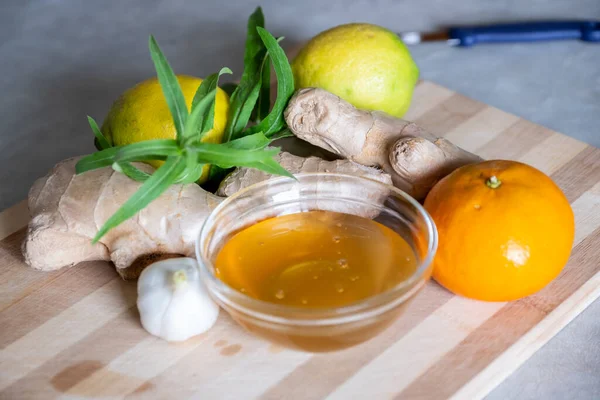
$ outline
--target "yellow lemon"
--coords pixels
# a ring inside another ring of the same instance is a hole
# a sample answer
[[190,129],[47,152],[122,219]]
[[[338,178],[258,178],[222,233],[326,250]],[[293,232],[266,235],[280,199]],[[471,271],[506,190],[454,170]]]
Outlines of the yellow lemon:
[[[167,139],[176,137],[176,132],[174,124],[160,85],[156,77],[142,82],[122,94],[113,104],[102,126],[102,133],[115,145],[125,145],[151,139]],[[223,137],[229,106],[229,98],[223,90],[217,89],[213,129],[206,133],[202,141],[212,143],[220,143]],[[202,82],[202,79],[178,74],[177,78],[182,90],[189,111],[191,104],[196,91]],[[199,183],[206,182],[210,165],[205,165]],[[161,165],[162,161],[148,161],[148,163],[156,168]]]
[[382,111],[397,117],[402,117],[409,107],[414,87],[418,79],[419,71],[407,48],[397,35],[386,29],[375,25],[360,23],[354,23],[335,27],[319,34],[308,42],[295,59],[292,65],[297,88],[312,87],[319,87],[333,93],[354,105],[357,108]]

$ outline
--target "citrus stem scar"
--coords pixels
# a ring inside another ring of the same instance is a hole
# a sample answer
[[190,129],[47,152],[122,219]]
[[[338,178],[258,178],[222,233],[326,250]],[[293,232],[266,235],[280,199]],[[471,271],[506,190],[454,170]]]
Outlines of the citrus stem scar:
[[172,281],[175,288],[176,289],[180,288],[180,287],[186,283],[187,283],[187,276],[184,270],[179,270],[175,272],[174,272],[172,276]]
[[486,180],[486,185],[490,188],[495,189],[499,187],[502,183],[496,176],[493,176]]

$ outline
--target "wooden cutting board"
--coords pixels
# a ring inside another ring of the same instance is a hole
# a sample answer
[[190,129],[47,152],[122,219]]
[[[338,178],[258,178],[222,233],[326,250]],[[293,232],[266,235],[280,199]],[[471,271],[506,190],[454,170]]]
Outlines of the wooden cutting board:
[[408,118],[484,158],[516,159],[530,164],[550,175],[561,187],[571,203],[576,217],[576,235],[571,259],[563,273],[544,290],[525,299],[509,303],[484,303],[457,297],[431,282],[410,306],[405,316],[375,339],[360,346],[337,353],[316,355],[282,349],[245,333],[223,311],[215,328],[182,344],[169,344],[146,333],[141,327],[135,305],[136,293],[135,284],[122,282],[108,263],[96,262],[86,263],[70,269],[47,273],[33,271],[24,264],[19,250],[28,218],[24,202],[0,214],[0,362],[0,399],[69,397],[73,398],[237,399],[254,398],[272,399],[439,398],[475,399],[483,397],[600,295],[600,150],[428,82],[419,83]]

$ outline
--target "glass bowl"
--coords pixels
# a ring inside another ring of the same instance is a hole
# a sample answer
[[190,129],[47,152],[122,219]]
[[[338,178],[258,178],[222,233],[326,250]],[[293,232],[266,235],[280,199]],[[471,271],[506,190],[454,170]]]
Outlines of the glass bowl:
[[[349,347],[370,339],[387,327],[403,312],[409,302],[424,285],[431,275],[431,264],[437,245],[437,232],[432,219],[419,203],[401,190],[371,179],[332,173],[307,173],[295,175],[297,180],[284,177],[273,179],[256,184],[240,191],[223,201],[207,218],[196,241],[196,253],[201,275],[212,297],[232,318],[249,331],[270,341],[288,347],[314,352],[332,351]],[[313,210],[323,210],[341,212],[373,219],[396,232],[408,242],[417,257],[417,268],[411,276],[387,291],[346,306],[334,308],[305,308],[282,305],[263,301],[250,297],[232,288],[216,277],[213,263],[219,251],[228,239],[240,230],[267,218]]]

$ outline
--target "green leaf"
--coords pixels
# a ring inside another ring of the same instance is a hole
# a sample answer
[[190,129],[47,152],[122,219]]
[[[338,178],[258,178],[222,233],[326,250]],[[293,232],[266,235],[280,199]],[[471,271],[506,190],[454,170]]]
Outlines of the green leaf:
[[196,152],[198,162],[217,165],[222,168],[227,168],[235,166],[246,166],[250,163],[260,162],[272,157],[279,153],[281,149],[275,148],[271,149],[251,150],[237,149],[229,147],[225,144],[198,143],[189,147],[189,150]]
[[77,174],[92,170],[109,166],[113,164],[116,155],[120,148],[121,147],[112,147],[105,149],[84,157],[77,162],[75,169]]
[[164,164],[151,175],[142,185],[104,224],[97,233],[92,242],[95,243],[110,230],[133,216],[161,195],[176,179],[185,167],[185,160],[181,157],[169,157]]
[[[260,93],[260,80],[251,89],[247,94],[245,100],[237,103],[238,110],[231,123],[232,125],[231,130],[232,134],[227,141],[240,137],[243,131],[246,127],[251,118],[254,109]],[[227,133],[227,127],[226,129],[226,135]]]
[[227,67],[223,67],[218,73],[211,74],[203,80],[201,84],[198,88],[193,99],[192,104],[192,111],[196,104],[211,91],[218,87],[218,81],[221,75],[226,74],[232,74],[232,70]]
[[284,51],[279,45],[277,40],[264,28],[258,27],[257,30],[264,44],[268,48],[268,53],[272,61],[277,79],[277,97],[273,107],[268,116],[261,121],[258,125],[251,127],[248,131],[251,133],[262,131],[267,137],[280,130],[285,124],[283,117],[284,110],[288,102],[294,91],[294,82],[292,70]]
[[180,148],[176,140],[172,139],[156,139],[152,140],[147,140],[123,146],[121,146],[116,154],[115,159],[116,162],[144,161],[148,160],[163,159],[169,156],[175,156],[181,153]]
[[291,173],[284,168],[275,160],[271,158],[254,163],[249,163],[246,167],[252,168],[264,171],[271,174],[276,175],[286,176],[291,178],[296,179]]
[[254,78],[257,72],[260,73],[260,69],[264,55],[266,51],[265,47],[257,31],[257,28],[264,28],[265,25],[264,18],[261,7],[257,7],[254,12],[250,16],[247,25],[247,34],[244,58],[244,70],[242,76],[242,82],[245,76]]
[[113,170],[122,173],[131,179],[139,182],[143,182],[147,180],[151,175],[141,170],[129,163],[123,162],[115,162],[112,166]]
[[[261,132],[230,141],[221,145],[235,149],[256,150],[262,149],[269,145],[274,140],[282,137],[293,136],[289,130],[285,129],[272,137],[268,138]],[[294,177],[273,159],[269,158],[255,163],[249,163],[245,165],[246,167],[259,169],[271,174]],[[233,171],[233,168],[222,168],[213,164],[209,172],[207,183],[203,185],[206,189],[216,190],[219,184],[227,175]]]
[[191,170],[185,170],[185,173],[180,176],[175,183],[184,184],[191,184],[197,182],[200,178],[202,176],[204,164],[198,164]]
[[183,139],[184,137],[183,145],[186,146],[190,143],[200,141],[206,131],[201,130],[204,124],[204,120],[215,100],[216,90],[213,90],[199,101],[189,117],[184,132]]
[[256,116],[258,121],[262,121],[269,114],[270,106],[270,83],[271,77],[270,58],[267,54],[263,60],[261,68],[261,85],[256,110]]
[[[151,175],[140,170],[127,162],[114,162],[111,167],[116,171],[124,174],[130,178],[137,181],[144,181],[150,177]],[[92,117],[88,116],[88,121],[91,128],[95,135],[95,144],[99,150],[105,150],[112,147],[111,146],[107,139],[103,135],[96,122]],[[89,157],[87,161],[82,160],[77,164],[76,169],[77,173],[81,173],[86,168],[96,169],[93,164],[87,164],[88,161],[93,160],[96,162],[101,162],[93,157]],[[102,161],[102,164],[107,163],[112,159],[117,157],[112,157],[109,152],[106,161]]]
[[269,145],[272,140],[268,138],[261,132],[243,137],[223,144],[225,146],[235,149],[255,150],[262,149]]
[[225,83],[220,86],[223,91],[229,96],[231,97],[235,90],[237,89],[238,85],[238,84],[231,82],[227,82],[229,83]]
[[295,136],[291,131],[290,129],[286,127],[280,131],[270,136],[270,140],[273,141],[284,138],[291,137]]
[[239,136],[248,123],[260,92],[261,68],[263,60],[266,54],[266,48],[257,32],[257,28],[264,27],[264,17],[259,6],[249,18],[247,26],[247,34],[244,58],[244,69],[238,86],[231,96],[228,120],[224,136],[224,143]]
[[88,122],[95,136],[99,150],[103,150],[111,147],[111,145],[102,133],[96,122],[92,117],[88,116],[87,115]]
[[190,151],[185,152],[186,167],[182,174],[177,179],[176,183],[188,184],[196,182],[201,177],[203,170],[204,164],[199,164],[197,160],[197,156],[194,152]]
[[164,96],[172,116],[177,134],[178,141],[183,134],[184,128],[188,114],[188,112],[184,96],[176,76],[162,52],[153,36],[149,37],[149,49]]
[[[214,124],[214,119],[216,92],[218,85],[218,81],[221,75],[226,74],[231,74],[232,72],[229,68],[224,67],[217,73],[211,75],[204,79],[202,83],[196,92],[192,104],[192,111],[189,117],[184,130],[184,138],[199,141],[200,137],[196,138],[195,135],[201,135],[211,130]],[[201,101],[209,97],[208,103],[203,103],[201,110],[196,110]]]
[[103,150],[100,145],[97,138],[94,138],[94,147],[95,147],[97,151]]

